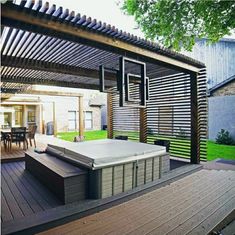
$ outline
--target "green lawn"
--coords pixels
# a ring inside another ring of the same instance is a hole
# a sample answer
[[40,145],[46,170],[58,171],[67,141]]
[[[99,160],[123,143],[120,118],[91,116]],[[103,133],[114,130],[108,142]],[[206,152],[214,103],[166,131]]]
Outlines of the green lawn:
[[[231,159],[235,160],[235,146],[223,145],[217,144],[211,141],[207,141],[207,159],[210,161],[219,158],[228,159],[232,160]],[[101,139],[103,139],[107,138],[107,131],[103,130],[99,130],[101,131],[86,131],[84,135],[85,135],[85,141]],[[73,141],[74,137],[78,135],[78,132],[60,132],[62,133],[58,133],[58,137],[65,140],[69,141]],[[181,142],[184,140],[174,140],[173,138],[171,147],[174,148],[174,145],[178,143],[175,141],[179,141]],[[183,151],[186,151],[189,146],[187,147],[186,145],[188,145],[188,141],[185,140],[185,145],[186,150]],[[122,133],[117,133],[120,134],[124,134]],[[173,151],[175,150],[170,150]]]
[[[100,131],[87,131],[84,133],[85,139],[85,141],[101,139],[103,139],[107,138],[107,131],[103,130],[98,130]],[[80,134],[77,132],[61,132],[59,133],[58,133],[57,137],[62,139],[65,140],[69,141],[73,141],[75,136],[77,136]]]
[[232,145],[225,145],[217,144],[211,141],[207,141],[207,159],[210,161],[219,158],[234,160],[235,160],[235,145],[231,146]]

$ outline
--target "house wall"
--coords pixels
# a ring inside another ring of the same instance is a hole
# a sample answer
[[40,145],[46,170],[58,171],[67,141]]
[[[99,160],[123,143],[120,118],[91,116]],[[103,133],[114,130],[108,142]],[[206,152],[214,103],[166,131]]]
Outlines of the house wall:
[[206,39],[198,40],[193,48],[192,52],[183,51],[182,53],[193,58],[205,63],[207,69],[208,89],[214,86],[228,78],[235,75],[235,39],[223,39],[218,42],[213,44],[209,44]]
[[[49,122],[53,122],[53,102],[55,102],[55,112],[57,128],[57,132],[65,132],[69,131],[69,122],[68,124],[69,116],[69,111],[76,111],[76,116],[77,130],[78,128],[78,112],[79,110],[78,97],[70,97],[48,96],[40,96],[40,98],[43,104],[43,120],[45,121],[45,125]],[[83,104],[84,105],[83,110],[86,111],[91,111],[92,113],[92,117],[93,121],[92,126],[92,130],[100,130],[101,128],[101,112],[100,107],[90,107],[88,103],[88,99],[84,99]]]
[[[55,114],[56,120],[57,132],[65,132],[69,131],[69,111],[76,111],[76,129],[78,130],[79,126],[78,125],[79,98],[77,97],[56,96],[23,94],[17,94],[11,97],[8,101],[11,102],[16,102],[21,106],[21,101],[24,102],[24,106],[23,125],[27,127],[27,112],[29,107],[26,103],[30,100],[30,106],[32,106],[34,100],[39,103],[35,105],[36,117],[36,124],[38,127],[38,132],[42,132],[42,119],[44,122],[44,131],[46,134],[46,126],[48,122],[53,122],[53,104],[55,104]],[[92,112],[92,129],[88,130],[101,130],[101,104],[105,103],[106,95],[102,94],[98,91],[78,89],[65,88],[55,87],[37,86],[34,90],[47,91],[58,91],[67,92],[78,93],[82,94],[83,98],[83,110],[84,112],[88,111]],[[3,110],[0,114],[1,124],[3,121]],[[91,100],[95,100],[97,102],[94,102],[90,106]],[[13,121],[14,119],[14,112],[13,113]],[[14,126],[14,123],[11,125]],[[14,111],[13,107],[12,110]]]
[[234,139],[235,139],[235,95],[230,95],[232,96],[223,96],[211,97],[208,99],[209,105],[208,119],[209,123],[209,129],[208,127],[209,135],[209,139],[214,140],[215,140],[218,133],[221,129],[223,129],[228,130]]
[[212,92],[211,96],[215,97],[216,96],[224,96],[235,95],[235,80],[218,89]]

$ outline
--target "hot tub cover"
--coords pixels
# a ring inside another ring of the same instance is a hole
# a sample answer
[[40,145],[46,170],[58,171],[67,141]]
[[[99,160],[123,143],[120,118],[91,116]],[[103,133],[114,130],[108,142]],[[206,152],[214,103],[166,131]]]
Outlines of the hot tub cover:
[[48,144],[49,148],[52,149],[64,157],[68,159],[81,164],[89,168],[94,169],[102,168],[102,167],[136,161],[143,159],[164,155],[166,152],[166,147],[157,145],[154,145],[137,142],[128,141],[112,139],[107,139],[103,140],[99,140],[75,143],[76,142],[65,142],[58,145]]

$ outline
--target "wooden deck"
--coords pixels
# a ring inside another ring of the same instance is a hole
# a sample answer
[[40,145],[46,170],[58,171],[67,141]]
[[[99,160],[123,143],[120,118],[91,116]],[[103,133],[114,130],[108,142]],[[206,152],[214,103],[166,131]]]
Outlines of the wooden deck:
[[3,223],[12,220],[16,220],[20,218],[30,216],[33,214],[53,208],[58,206],[62,204],[60,203],[54,195],[50,192],[38,181],[29,173],[23,170],[25,169],[24,162],[14,162],[10,163],[5,163],[1,164],[1,180],[2,184],[1,189],[1,219]]
[[150,234],[170,234],[174,235],[191,234],[206,234],[209,232],[231,213],[235,211],[235,171],[201,170],[161,188],[148,193],[144,195],[119,205],[103,211],[57,227],[41,233],[45,235],[54,234],[103,234],[131,234],[135,235]]
[[[19,161],[23,161],[25,156],[24,152],[25,152],[22,147],[20,148],[14,144],[12,145],[12,149],[11,151],[7,151],[5,150],[3,145],[1,145],[1,161],[2,163],[9,162]],[[44,148],[47,146],[43,143],[37,143],[37,147],[40,148]],[[34,146],[31,147],[29,146],[28,150],[33,150],[34,148]]]

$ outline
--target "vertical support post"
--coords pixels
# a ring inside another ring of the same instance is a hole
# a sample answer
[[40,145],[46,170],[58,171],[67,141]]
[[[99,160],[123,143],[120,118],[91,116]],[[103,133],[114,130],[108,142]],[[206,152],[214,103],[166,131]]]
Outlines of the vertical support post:
[[140,125],[139,137],[139,141],[143,143],[147,143],[147,112],[146,108],[140,108],[139,113],[140,111],[140,116],[139,119],[140,117],[139,121]]
[[84,118],[83,103],[83,97],[81,96],[79,96],[79,136],[82,137],[84,136]]
[[109,136],[106,136],[110,139],[113,139],[113,110],[112,95],[111,93],[108,93],[107,98],[107,128],[108,132],[107,135]]
[[22,110],[22,123],[20,123],[21,126],[26,127],[27,125],[27,120],[26,109],[26,105],[23,105]]
[[200,162],[199,140],[199,135],[198,116],[198,104],[197,85],[197,73],[192,73],[190,74],[190,78],[191,98],[191,141],[191,163],[195,164],[199,164]]
[[57,134],[57,130],[56,115],[56,110],[55,103],[53,100],[53,119],[54,131],[54,135],[56,138]]
[[39,106],[39,132],[43,134],[43,106],[41,103]]
[[75,116],[76,122],[76,132],[79,132],[79,128],[80,124],[79,126],[80,122],[79,116],[80,112],[80,106],[79,101],[80,97],[78,95],[77,100],[77,112]]

